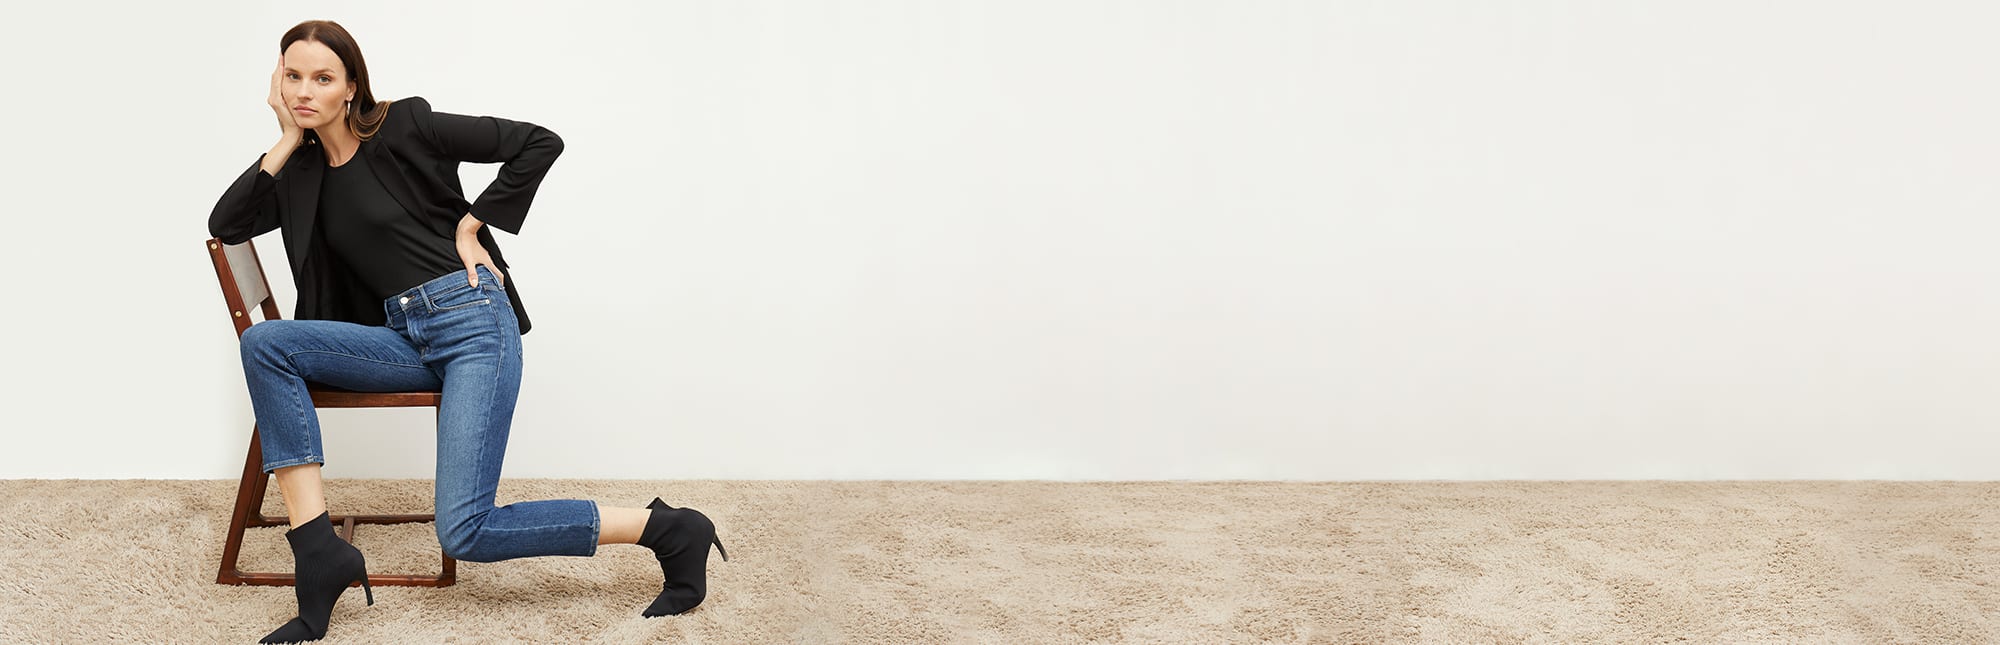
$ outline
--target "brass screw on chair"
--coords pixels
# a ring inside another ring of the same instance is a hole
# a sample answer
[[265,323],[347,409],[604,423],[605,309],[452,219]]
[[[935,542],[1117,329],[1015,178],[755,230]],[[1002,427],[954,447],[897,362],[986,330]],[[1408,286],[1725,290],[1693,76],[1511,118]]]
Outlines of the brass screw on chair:
[[243,312],[241,311],[235,311],[234,313],[235,317],[239,318],[243,316]]
[[211,249],[213,249],[218,248],[218,244],[212,241],[209,245]]

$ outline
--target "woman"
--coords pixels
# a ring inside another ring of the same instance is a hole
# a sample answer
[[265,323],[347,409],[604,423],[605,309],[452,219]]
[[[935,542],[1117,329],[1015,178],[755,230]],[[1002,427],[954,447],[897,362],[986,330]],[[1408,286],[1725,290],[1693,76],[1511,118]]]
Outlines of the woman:
[[[488,225],[517,234],[534,193],[563,144],[553,132],[530,123],[436,112],[421,98],[376,102],[361,52],[349,33],[333,21],[307,21],[285,33],[267,97],[281,130],[281,139],[227,189],[210,216],[210,233],[233,244],[281,228],[299,295],[295,319],[255,323],[241,337],[242,358],[260,436],[264,472],[275,474],[293,526],[286,535],[296,561],[298,616],[264,638],[266,643],[321,639],[338,596],[357,580],[373,604],[362,553],[334,533],[321,489],[321,439],[307,381],[358,391],[440,390],[435,497],[436,531],[446,556],[477,563],[549,555],[593,556],[599,544],[638,544],[653,549],[666,577],[661,591],[642,616],[685,613],[704,600],[708,545],[722,549],[711,521],[697,510],[671,507],[657,497],[646,509],[605,507],[586,500],[544,500],[493,506],[520,379],[521,337],[530,325]],[[458,162],[504,162],[496,178],[474,203],[466,202],[456,174]]]

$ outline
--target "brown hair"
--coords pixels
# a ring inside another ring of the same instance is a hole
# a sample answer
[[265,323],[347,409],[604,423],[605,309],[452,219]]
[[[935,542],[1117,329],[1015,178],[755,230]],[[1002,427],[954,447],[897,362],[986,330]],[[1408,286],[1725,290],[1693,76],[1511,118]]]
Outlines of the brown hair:
[[[365,61],[358,45],[350,33],[336,22],[323,20],[310,20],[298,24],[286,32],[281,39],[280,54],[284,53],[293,43],[301,41],[319,42],[333,51],[343,62],[348,79],[356,85],[355,96],[348,109],[345,121],[352,132],[364,141],[373,137],[386,117],[388,107],[392,101],[376,101],[373,96]],[[317,133],[313,132],[307,139],[317,141]]]

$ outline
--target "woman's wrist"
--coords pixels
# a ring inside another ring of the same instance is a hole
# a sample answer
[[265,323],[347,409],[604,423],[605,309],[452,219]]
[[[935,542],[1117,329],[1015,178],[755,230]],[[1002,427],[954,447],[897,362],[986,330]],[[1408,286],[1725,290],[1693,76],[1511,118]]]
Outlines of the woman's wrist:
[[458,223],[457,228],[458,235],[465,236],[475,236],[479,228],[483,226],[482,222],[468,212]]
[[298,147],[299,138],[287,135],[282,137],[262,158],[260,165],[263,172],[274,177],[279,173],[290,156]]

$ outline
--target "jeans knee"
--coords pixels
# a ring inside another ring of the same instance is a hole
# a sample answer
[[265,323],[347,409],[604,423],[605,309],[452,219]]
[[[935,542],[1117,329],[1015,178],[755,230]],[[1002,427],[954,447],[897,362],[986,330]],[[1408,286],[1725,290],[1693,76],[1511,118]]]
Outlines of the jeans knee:
[[247,365],[255,364],[284,356],[289,335],[282,323],[287,322],[281,320],[256,323],[247,328],[240,338],[240,351],[243,362]]
[[458,538],[439,529],[437,536],[444,556],[461,561],[473,561],[468,556],[469,540]]
[[475,534],[469,531],[446,531],[441,525],[437,532],[437,536],[444,555],[455,560],[471,562],[487,562],[474,550]]

